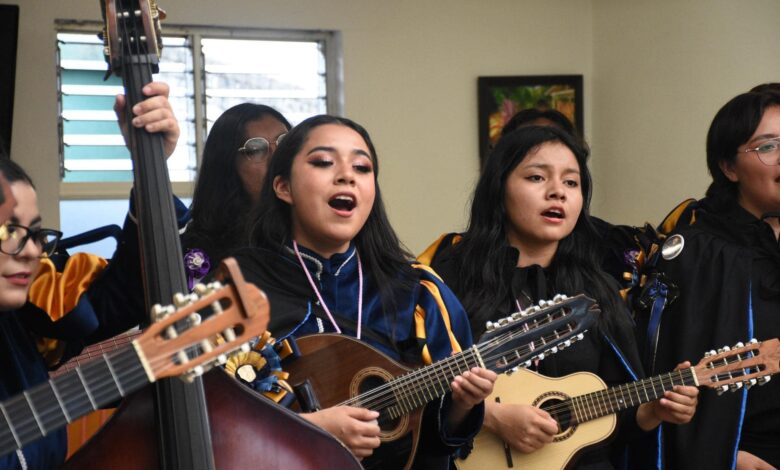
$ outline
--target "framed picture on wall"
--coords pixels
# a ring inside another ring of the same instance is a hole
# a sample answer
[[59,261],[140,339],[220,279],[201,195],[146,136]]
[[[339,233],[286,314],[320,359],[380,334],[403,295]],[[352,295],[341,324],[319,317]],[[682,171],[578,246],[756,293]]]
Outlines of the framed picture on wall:
[[519,111],[530,108],[551,109],[559,111],[569,118],[582,136],[583,130],[583,75],[541,75],[539,76],[512,76],[478,77],[478,105],[480,160],[483,161],[492,147],[498,140],[505,124]]

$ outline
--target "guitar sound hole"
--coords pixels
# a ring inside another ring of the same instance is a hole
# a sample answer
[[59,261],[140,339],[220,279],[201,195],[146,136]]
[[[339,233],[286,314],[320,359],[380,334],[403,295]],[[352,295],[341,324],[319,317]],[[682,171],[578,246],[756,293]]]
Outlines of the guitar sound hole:
[[572,417],[572,412],[571,407],[562,400],[553,398],[541,404],[540,408],[546,411],[558,422],[559,430],[559,434],[563,433],[571,427]]
[[[385,384],[386,380],[381,377],[373,375],[369,375],[362,380],[358,388],[359,392],[361,395]],[[386,409],[380,411],[380,415],[378,421],[380,428],[384,431],[393,430],[398,426],[400,418],[394,418],[390,417]],[[366,403],[368,408],[376,409],[378,407],[372,407],[370,403]]]

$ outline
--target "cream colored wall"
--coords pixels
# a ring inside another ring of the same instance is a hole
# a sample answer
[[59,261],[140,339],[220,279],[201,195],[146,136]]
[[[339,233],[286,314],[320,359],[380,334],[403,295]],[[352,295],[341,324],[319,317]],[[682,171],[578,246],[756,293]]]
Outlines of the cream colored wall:
[[[468,199],[477,171],[477,115],[476,80],[479,75],[581,74],[585,76],[585,126],[594,151],[592,162],[597,188],[593,212],[615,222],[632,223],[659,219],[680,198],[703,194],[708,178],[704,164],[704,138],[710,118],[727,99],[757,83],[779,79],[780,3],[775,0],[667,0],[651,2],[620,0],[532,0],[452,1],[307,0],[283,1],[229,0],[218,2],[165,0],[170,23],[204,24],[204,17],[221,26],[333,29],[343,31],[346,114],[368,127],[380,153],[382,187],[394,226],[410,248],[417,252],[441,232],[463,228]],[[55,225],[58,220],[55,41],[54,18],[97,20],[99,3],[93,0],[4,0],[22,5],[12,155],[30,171],[37,183],[44,219]]]
[[[380,155],[382,187],[392,221],[404,242],[415,252],[425,247],[437,234],[462,228],[467,200],[478,165],[476,80],[479,75],[567,74],[592,75],[590,2],[496,0],[492,2],[416,0],[405,1],[359,0],[322,0],[282,1],[228,0],[217,2],[169,0],[159,2],[168,12],[169,23],[203,24],[205,18],[221,26],[265,27],[342,30],[343,40],[346,115],[365,125],[374,139]],[[30,171],[38,186],[44,221],[58,221],[58,191],[57,162],[55,41],[54,18],[97,20],[99,11],[97,0],[23,0],[21,4],[21,22],[12,155]]]
[[618,0],[594,0],[593,118],[591,132],[597,190],[595,200],[596,212],[612,222],[638,224],[648,220],[658,222],[678,202],[688,197],[702,197],[710,181],[706,166],[705,141],[708,127],[717,110],[734,96],[760,83],[780,80],[780,28],[776,25],[780,14],[780,2],[773,0],[732,1],[728,0],[668,0],[649,2]]

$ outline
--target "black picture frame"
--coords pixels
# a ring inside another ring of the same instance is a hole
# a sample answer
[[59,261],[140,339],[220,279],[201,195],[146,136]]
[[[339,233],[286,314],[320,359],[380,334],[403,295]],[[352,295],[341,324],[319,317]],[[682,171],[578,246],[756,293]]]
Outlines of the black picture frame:
[[518,111],[534,107],[539,108],[556,109],[568,117],[573,123],[579,134],[583,136],[583,75],[532,75],[530,76],[487,76],[478,78],[478,124],[480,155],[480,162],[483,162],[492,147],[496,142],[504,125]]

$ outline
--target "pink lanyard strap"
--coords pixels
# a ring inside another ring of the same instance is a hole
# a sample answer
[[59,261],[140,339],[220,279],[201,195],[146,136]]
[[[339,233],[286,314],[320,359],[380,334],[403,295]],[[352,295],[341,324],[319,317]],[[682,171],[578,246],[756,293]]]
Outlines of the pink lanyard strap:
[[[320,303],[337,332],[341,334],[341,331],[324,300],[309,271],[305,264],[298,248],[297,242],[293,239],[293,245],[294,251],[303,269],[306,276]],[[357,262],[358,266],[359,285],[358,302],[358,306],[357,331],[356,338],[361,339],[362,314],[363,292],[363,281],[362,262],[361,264],[359,253],[356,251]]]

